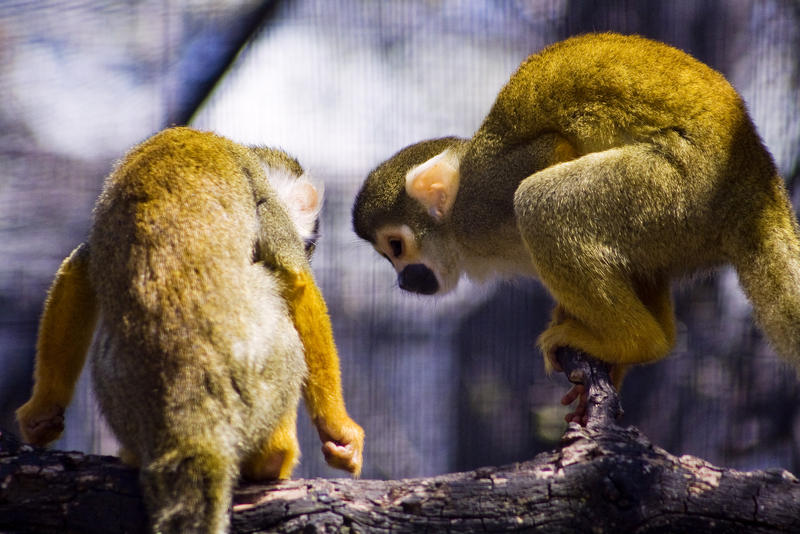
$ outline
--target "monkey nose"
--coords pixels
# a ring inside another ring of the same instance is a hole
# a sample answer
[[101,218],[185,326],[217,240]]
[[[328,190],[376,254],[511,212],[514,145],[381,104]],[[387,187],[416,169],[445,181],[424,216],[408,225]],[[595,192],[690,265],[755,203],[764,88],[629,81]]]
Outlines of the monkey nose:
[[439,284],[433,271],[424,264],[412,264],[405,267],[398,276],[399,285],[401,289],[422,294],[429,295],[436,293],[439,288]]

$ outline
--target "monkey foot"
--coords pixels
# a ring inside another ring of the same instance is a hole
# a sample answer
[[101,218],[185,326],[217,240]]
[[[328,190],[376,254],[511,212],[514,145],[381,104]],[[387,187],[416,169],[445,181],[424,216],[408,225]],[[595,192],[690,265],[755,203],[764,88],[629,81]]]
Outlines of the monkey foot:
[[584,426],[603,427],[614,423],[621,416],[623,412],[617,391],[613,387],[610,376],[611,365],[596,359],[586,354],[566,348],[559,348],[556,352],[557,361],[573,386],[561,400],[561,404],[568,405],[578,401],[574,411],[568,414],[565,418],[567,422],[574,422]]

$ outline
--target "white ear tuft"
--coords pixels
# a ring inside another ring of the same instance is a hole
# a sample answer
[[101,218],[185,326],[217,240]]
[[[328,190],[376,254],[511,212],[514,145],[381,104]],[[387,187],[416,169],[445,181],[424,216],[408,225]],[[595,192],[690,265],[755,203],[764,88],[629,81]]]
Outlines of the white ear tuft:
[[298,177],[282,169],[267,168],[267,175],[270,183],[284,206],[287,210],[302,240],[306,240],[315,237],[318,217],[322,207],[324,190],[323,186],[315,186],[305,173]]
[[459,185],[458,157],[448,149],[408,171],[406,175],[406,191],[409,196],[419,201],[434,219],[440,220],[449,214],[455,200]]

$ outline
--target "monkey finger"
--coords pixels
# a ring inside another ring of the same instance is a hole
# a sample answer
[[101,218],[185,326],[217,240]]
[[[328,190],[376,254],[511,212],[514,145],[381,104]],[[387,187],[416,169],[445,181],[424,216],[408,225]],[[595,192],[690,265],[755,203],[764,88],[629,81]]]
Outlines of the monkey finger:
[[586,415],[576,410],[565,415],[564,419],[568,424],[573,422],[578,424],[585,425],[584,420],[586,419]]
[[565,422],[569,423],[572,422],[576,415],[574,412],[569,412],[571,413],[567,413],[564,417]]
[[561,402],[562,405],[568,405],[575,401],[578,398],[586,394],[585,390],[585,386],[582,384],[576,384],[562,397]]
[[322,451],[326,461],[330,464],[337,464],[336,467],[340,466],[342,462],[351,459],[353,454],[352,445],[343,445],[333,441],[326,441],[322,446]]
[[361,460],[360,455],[351,444],[344,445],[331,441],[326,441],[322,447],[322,451],[327,463],[332,467],[345,470],[354,473],[360,472],[361,464]]
[[588,392],[583,384],[579,384],[572,387],[568,393],[561,400],[562,404],[567,405],[573,403],[577,398],[578,402],[573,412],[568,413],[565,417],[565,421],[569,423],[574,422],[585,426],[588,420]]

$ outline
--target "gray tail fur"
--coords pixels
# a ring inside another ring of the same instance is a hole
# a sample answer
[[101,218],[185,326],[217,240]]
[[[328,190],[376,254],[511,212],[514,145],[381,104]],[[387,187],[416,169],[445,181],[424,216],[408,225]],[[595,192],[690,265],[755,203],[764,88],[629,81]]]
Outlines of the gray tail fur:
[[171,450],[142,467],[140,479],[153,532],[159,534],[196,533],[223,534],[228,531],[232,488],[236,478],[235,461],[208,446],[188,448],[184,445],[181,451]]
[[771,197],[762,211],[756,218],[753,230],[748,235],[743,254],[734,259],[741,285],[753,305],[756,321],[766,334],[777,352],[792,363],[800,370],[800,240],[796,221],[786,195],[774,190],[775,195]]

